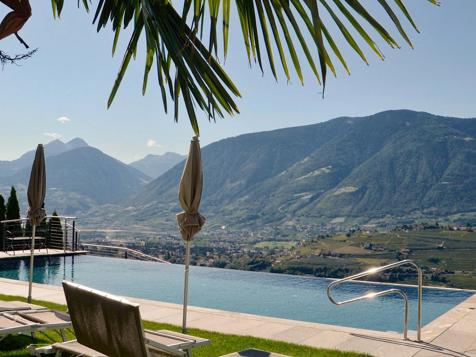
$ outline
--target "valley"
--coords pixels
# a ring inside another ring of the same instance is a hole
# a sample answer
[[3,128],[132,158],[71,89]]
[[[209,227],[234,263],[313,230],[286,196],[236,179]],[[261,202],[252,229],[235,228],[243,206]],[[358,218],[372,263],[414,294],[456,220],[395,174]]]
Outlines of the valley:
[[[354,274],[376,266],[385,265],[398,260],[407,259],[413,260],[424,270],[424,285],[471,289],[476,289],[476,228],[469,226],[453,227],[430,224],[399,226],[387,232],[380,232],[368,227],[354,229],[344,233],[317,235],[309,239],[296,240],[291,237],[282,237],[278,239],[243,232],[236,236],[206,232],[200,234],[193,242],[191,260],[194,265],[222,268],[333,278],[340,278]],[[184,257],[183,241],[172,232],[158,235],[151,232],[143,232],[131,240],[129,232],[110,232],[99,238],[91,238],[86,241],[94,243],[125,246],[182,265]],[[368,279],[375,281],[397,283],[416,283],[416,272],[408,268],[399,268]]]

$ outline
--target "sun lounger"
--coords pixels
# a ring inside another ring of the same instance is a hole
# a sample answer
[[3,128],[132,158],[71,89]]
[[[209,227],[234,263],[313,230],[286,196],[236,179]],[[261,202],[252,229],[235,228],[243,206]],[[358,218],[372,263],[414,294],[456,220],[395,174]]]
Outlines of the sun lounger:
[[249,349],[229,354],[220,357],[289,357],[291,356],[270,352],[264,351],[256,349]]
[[0,312],[17,311],[24,310],[41,309],[45,309],[44,307],[19,301],[0,301]]
[[31,333],[35,330],[33,329],[37,324],[14,315],[9,313],[0,313],[0,341],[10,334],[24,333],[26,334]]
[[131,303],[125,299],[69,282],[62,282],[73,326],[77,340],[48,346],[58,353],[65,352],[69,354],[87,357],[110,356],[116,357],[129,356],[141,357],[156,356],[190,356],[192,347],[208,344],[209,340],[165,330],[156,331],[144,330],[143,327],[138,304]]
[[10,334],[29,334],[33,335],[36,331],[53,330],[58,330],[63,338],[64,341],[64,335],[63,330],[71,326],[71,323],[68,314],[56,311],[36,309],[38,310],[28,310],[12,311],[0,313],[0,341]]
[[60,311],[48,310],[26,310],[21,311],[17,311],[15,314],[26,320],[31,321],[39,325],[34,329],[39,330],[58,330],[64,342],[65,338],[64,333],[64,329],[71,327],[71,322],[70,318],[68,314]]

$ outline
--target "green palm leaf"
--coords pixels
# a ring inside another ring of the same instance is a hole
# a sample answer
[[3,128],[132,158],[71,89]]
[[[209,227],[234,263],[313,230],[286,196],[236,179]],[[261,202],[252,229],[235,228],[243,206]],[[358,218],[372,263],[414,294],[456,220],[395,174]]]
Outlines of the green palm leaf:
[[[380,58],[384,57],[372,35],[392,48],[400,46],[391,33],[396,32],[409,46],[413,45],[401,19],[405,19],[411,28],[418,31],[417,25],[403,0],[376,0],[389,20],[385,22],[371,13],[365,0],[184,0],[181,6],[182,15],[170,0],[78,0],[78,5],[89,11],[90,7],[95,6],[94,22],[99,31],[110,25],[115,34],[112,46],[114,54],[121,34],[121,28],[133,28],[115,81],[108,100],[108,107],[113,102],[130,62],[135,56],[140,38],[144,35],[146,44],[146,59],[142,89],[145,95],[149,76],[154,62],[164,108],[167,112],[169,99],[174,102],[174,119],[179,119],[179,102],[181,98],[194,131],[199,134],[197,111],[207,113],[209,120],[239,113],[235,100],[241,94],[218,61],[220,56],[218,36],[222,32],[223,58],[227,57],[231,17],[233,3],[235,8],[245,46],[246,57],[250,63],[257,62],[263,72],[262,56],[266,56],[273,76],[278,79],[275,51],[286,79],[291,79],[288,63],[290,59],[300,81],[305,82],[303,66],[307,64],[317,79],[325,87],[328,68],[336,75],[332,53],[348,73],[349,69],[341,50],[341,46],[349,46],[364,62],[368,63],[364,48],[358,44],[359,40]],[[63,9],[64,0],[52,0],[53,16],[59,17]],[[438,5],[438,0],[419,0]],[[335,34],[329,30],[333,24],[338,30]],[[203,37],[208,38],[208,46],[204,44]],[[222,18],[220,30],[220,13]]]

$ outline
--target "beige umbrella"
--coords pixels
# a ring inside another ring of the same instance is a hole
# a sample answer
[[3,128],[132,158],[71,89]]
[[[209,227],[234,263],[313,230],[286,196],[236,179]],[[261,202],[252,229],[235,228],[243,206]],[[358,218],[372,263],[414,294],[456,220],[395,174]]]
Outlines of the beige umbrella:
[[30,268],[29,283],[28,302],[31,303],[32,297],[32,282],[33,278],[34,256],[35,239],[36,231],[36,226],[40,224],[45,217],[45,210],[43,209],[46,190],[46,174],[44,152],[43,145],[39,144],[37,148],[34,161],[32,167],[28,189],[28,194],[27,192],[29,206],[28,217],[29,221],[32,226],[32,240],[31,245]]
[[180,213],[176,216],[181,235],[186,244],[185,265],[184,292],[183,317],[183,324],[182,329],[185,334],[186,326],[188,299],[188,284],[190,257],[190,244],[194,235],[200,231],[206,219],[198,212],[202,194],[203,178],[200,147],[198,137],[194,136],[191,142],[188,157],[182,175],[179,188],[179,199],[181,207],[184,211]]

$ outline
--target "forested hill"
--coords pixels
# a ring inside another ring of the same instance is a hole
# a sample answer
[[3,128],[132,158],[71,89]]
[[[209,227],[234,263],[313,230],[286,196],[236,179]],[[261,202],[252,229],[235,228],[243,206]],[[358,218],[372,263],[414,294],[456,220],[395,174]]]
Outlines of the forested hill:
[[[284,224],[359,221],[397,217],[446,216],[476,211],[476,119],[458,119],[405,110],[395,110],[359,118],[344,117],[313,125],[244,135],[219,141],[203,148],[202,153],[205,182],[202,209],[212,222],[240,227],[268,224]],[[129,214],[133,220],[145,222],[161,217],[173,217],[178,210],[177,189],[182,168],[179,164],[144,187],[126,203]]]

